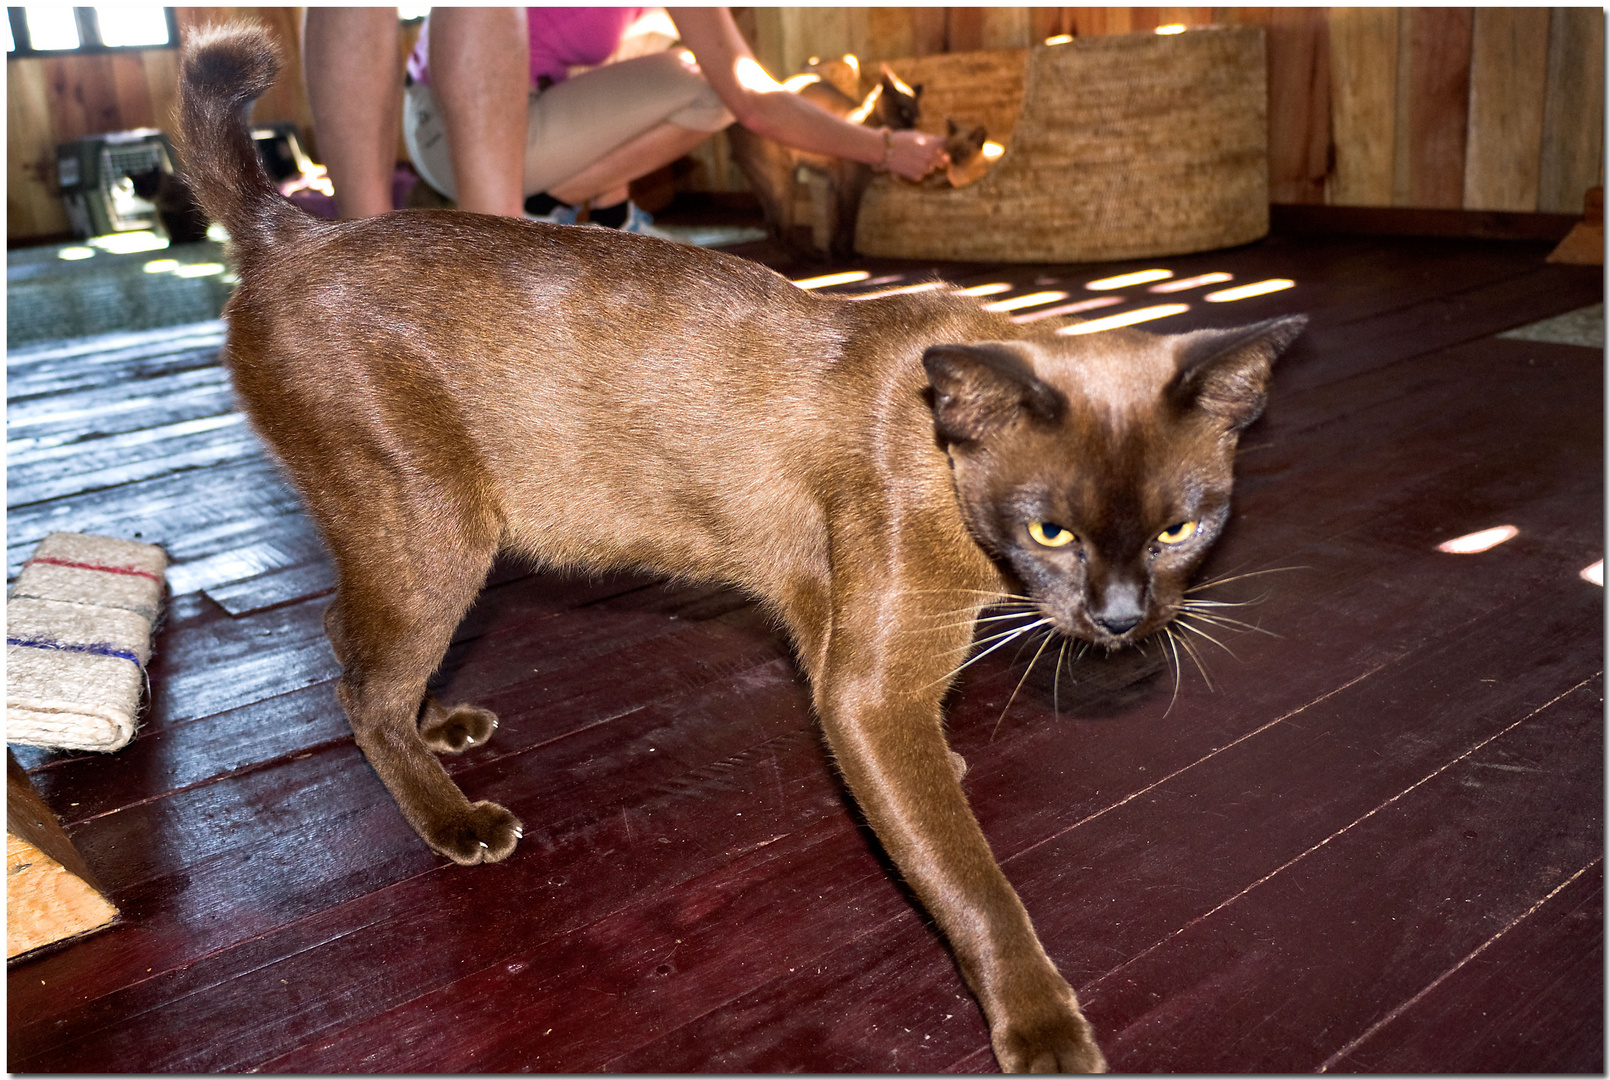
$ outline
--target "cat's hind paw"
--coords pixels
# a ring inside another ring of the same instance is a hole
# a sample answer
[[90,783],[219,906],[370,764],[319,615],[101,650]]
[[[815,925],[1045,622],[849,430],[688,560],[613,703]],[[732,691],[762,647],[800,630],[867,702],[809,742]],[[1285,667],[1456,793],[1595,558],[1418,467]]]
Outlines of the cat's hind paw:
[[439,705],[432,700],[427,702],[419,727],[419,732],[427,747],[436,753],[458,753],[487,743],[498,726],[496,715],[491,711],[474,706],[461,704],[450,708]]
[[466,813],[455,814],[448,820],[423,834],[431,848],[462,866],[500,861],[512,852],[523,835],[523,827],[519,819],[501,805],[488,801],[471,804]]

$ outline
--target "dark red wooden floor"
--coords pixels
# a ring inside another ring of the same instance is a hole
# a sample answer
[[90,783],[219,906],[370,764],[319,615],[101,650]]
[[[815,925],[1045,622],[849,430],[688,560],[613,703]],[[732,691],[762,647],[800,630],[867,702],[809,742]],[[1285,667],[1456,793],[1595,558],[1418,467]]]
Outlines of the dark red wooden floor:
[[[151,669],[151,707],[137,740],[117,755],[19,754],[125,915],[119,926],[9,970],[8,1066],[13,1072],[991,1070],[985,1026],[941,942],[895,883],[829,770],[785,643],[733,592],[635,579],[569,580],[500,566],[438,678],[445,696],[492,706],[504,721],[494,742],[448,763],[471,797],[502,800],[527,823],[525,842],[506,863],[466,869],[445,864],[415,839],[354,747],[333,695],[334,662],[320,632],[331,577],[307,522],[231,408],[207,327],[11,353],[8,571],[54,528],[135,536],[170,548],[174,596]],[[1295,280],[1289,290],[1221,305],[1135,286],[1098,315],[1175,300],[1192,308],[1154,327],[1175,330],[1309,311],[1313,328],[1280,365],[1268,414],[1245,438],[1237,514],[1206,573],[1280,570],[1208,589],[1266,632],[1226,633],[1180,674],[1156,650],[1033,670],[1007,710],[1028,658],[995,654],[968,671],[948,721],[980,819],[1052,955],[1084,1000],[1114,1068],[1133,1071],[1603,1071],[1603,593],[1578,573],[1603,556],[1603,356],[1597,349],[1498,338],[1500,332],[1602,300],[1601,271],[1544,265],[1546,247],[1529,243],[1277,237],[1238,251],[1102,267],[938,267],[951,282],[1093,296],[1085,282],[1136,268]],[[1442,554],[1442,541],[1505,523],[1519,535],[1485,554]],[[934,269],[869,262],[864,292]]]

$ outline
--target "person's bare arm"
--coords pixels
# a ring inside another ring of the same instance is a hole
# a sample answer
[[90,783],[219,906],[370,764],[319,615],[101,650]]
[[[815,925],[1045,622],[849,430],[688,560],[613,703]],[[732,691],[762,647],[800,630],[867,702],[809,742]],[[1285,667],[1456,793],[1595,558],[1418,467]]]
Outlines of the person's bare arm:
[[783,90],[758,64],[727,8],[669,8],[684,45],[693,53],[705,78],[740,124],[753,132],[798,149],[827,154],[886,168],[910,179],[918,179],[946,163],[943,138],[915,131],[884,132],[843,121],[805,99]]

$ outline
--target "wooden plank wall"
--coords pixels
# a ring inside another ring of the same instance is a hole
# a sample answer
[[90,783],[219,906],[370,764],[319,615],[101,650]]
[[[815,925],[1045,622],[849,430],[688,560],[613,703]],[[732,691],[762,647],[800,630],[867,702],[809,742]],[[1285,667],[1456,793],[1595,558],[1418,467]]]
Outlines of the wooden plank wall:
[[[1166,24],[1257,24],[1267,29],[1269,47],[1271,197],[1274,202],[1579,213],[1586,188],[1603,183],[1603,14],[1600,8],[1268,8],[758,7],[735,10],[762,63],[779,78],[798,71],[809,57],[854,53],[865,61],[952,51],[1023,47],[1053,36],[1145,32]],[[165,123],[172,104],[176,57],[170,49],[122,55],[8,61],[8,239],[62,234],[67,227],[54,182],[54,144],[98,132]],[[293,71],[298,69],[300,8],[179,8],[180,27],[237,17],[257,18],[279,33]],[[258,120],[295,120],[315,145],[303,89],[295,79],[282,82],[257,108]],[[743,186],[718,146],[706,151],[694,185],[722,191]]]

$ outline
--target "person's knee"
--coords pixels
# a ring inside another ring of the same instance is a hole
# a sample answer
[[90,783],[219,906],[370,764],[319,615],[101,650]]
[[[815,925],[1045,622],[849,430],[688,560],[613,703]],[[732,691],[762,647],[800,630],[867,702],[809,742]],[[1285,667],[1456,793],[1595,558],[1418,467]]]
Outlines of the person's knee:
[[655,92],[657,99],[677,103],[665,117],[665,121],[695,130],[709,132],[720,131],[734,122],[735,118],[702,74],[691,53],[679,48],[639,59],[651,63],[656,81]]

